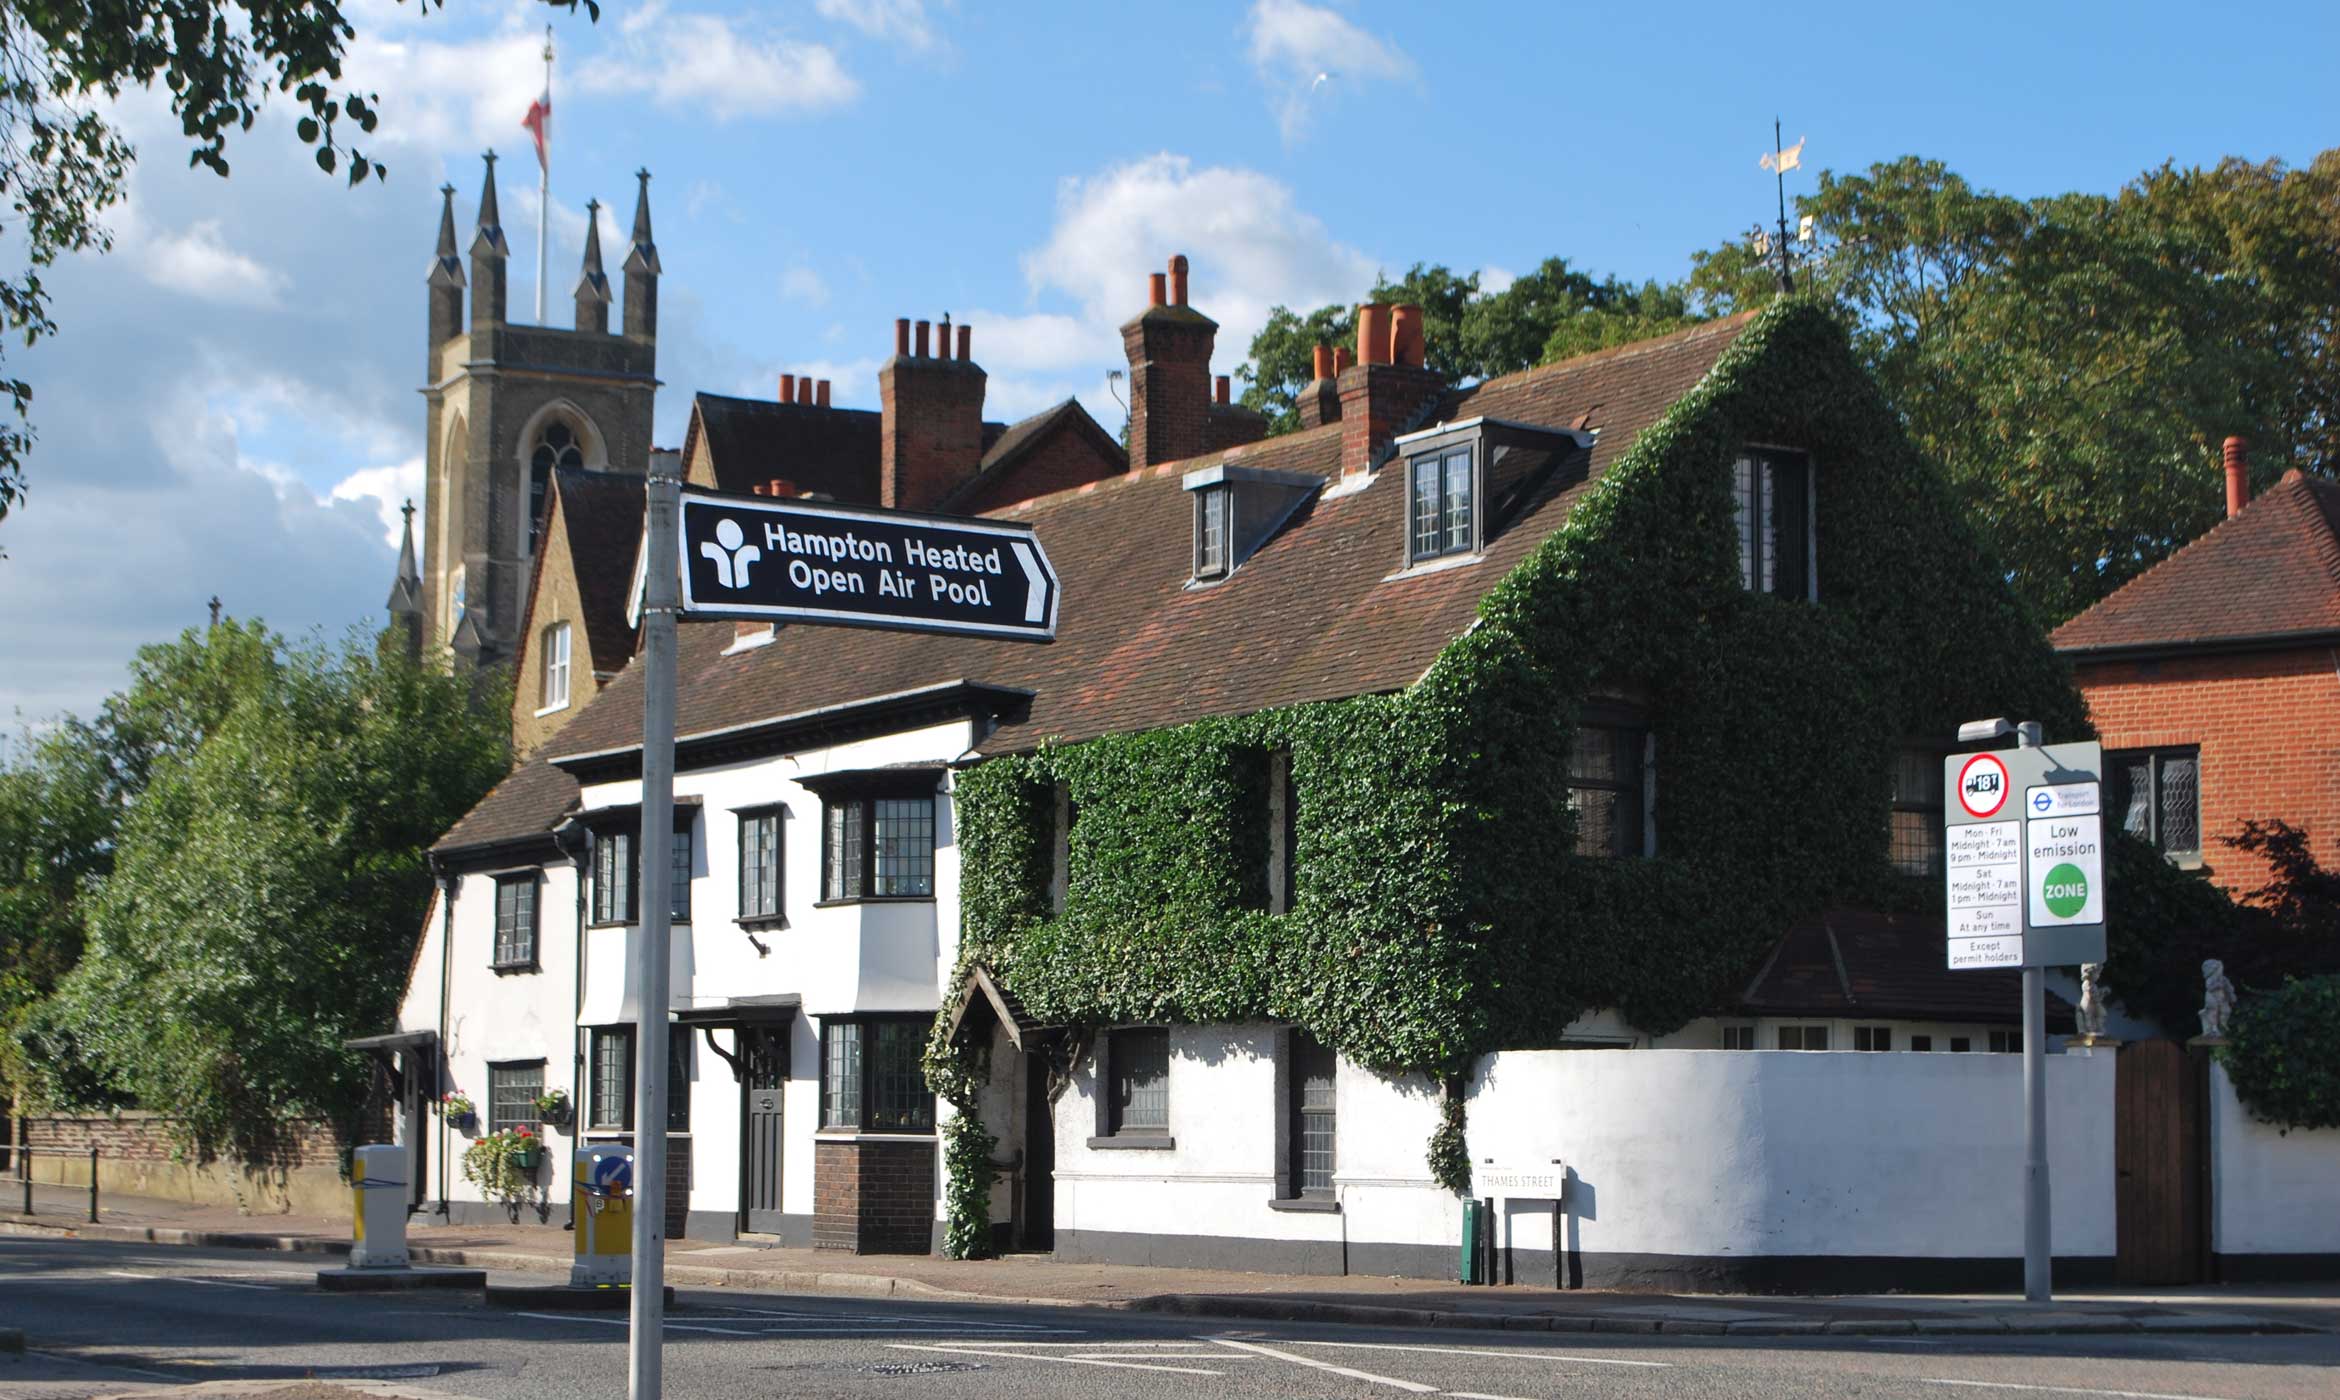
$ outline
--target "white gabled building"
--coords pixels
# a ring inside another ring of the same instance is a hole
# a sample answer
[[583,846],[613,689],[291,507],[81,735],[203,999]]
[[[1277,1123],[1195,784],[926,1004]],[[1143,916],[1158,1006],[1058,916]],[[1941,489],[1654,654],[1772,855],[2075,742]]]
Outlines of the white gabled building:
[[[656,1026],[675,1038],[667,1216],[671,1233],[869,1251],[935,1249],[943,1217],[937,1107],[919,1063],[939,1011],[956,1037],[991,1049],[979,1110],[1006,1167],[991,1196],[998,1241],[1076,1259],[1437,1275],[1451,1270],[1461,1204],[1425,1163],[1442,1091],[1426,1077],[1367,1073],[1291,1023],[1042,1025],[985,969],[957,982],[962,861],[952,793],[963,773],[996,756],[1322,701],[1405,692],[1479,619],[1482,601],[1558,532],[1645,430],[1712,404],[1715,369],[1761,321],[1737,317],[1474,386],[1450,387],[1424,366],[1418,312],[1370,316],[1366,364],[1321,361],[1295,433],[1260,442],[1261,420],[1210,395],[1211,323],[1187,305],[1183,257],[1124,331],[1131,362],[1131,470],[1065,485],[1047,447],[967,433],[958,498],[1034,524],[1063,578],[1060,636],[1050,647],[836,629],[685,623],[678,644],[676,829],[669,849],[637,853],[641,675],[628,667],[436,846],[440,886],[395,1033],[377,1040],[405,1066],[402,1129],[425,1153],[416,1199],[457,1219],[503,1212],[459,1175],[464,1136],[418,1105],[450,1086],[474,1100],[486,1129],[527,1120],[542,1088],[565,1087],[578,1111],[538,1174],[542,1218],[566,1217],[570,1143],[629,1137],[631,1036]],[[1475,1062],[1471,1145],[1531,1142],[1563,1106],[1539,1096],[1590,1071],[1533,1058],[1604,1046],[1653,1052],[1633,1071],[1678,1108],[1727,1094],[1889,1094],[1883,1073],[1835,1056],[1832,1068],[1734,1067],[1680,1051],[2002,1049],[2020,1014],[2012,973],[1936,974],[1940,921],[1856,910],[1756,932],[1778,944],[1704,1015],[1655,1037],[1604,1011]],[[1710,442],[1713,500],[1735,491],[1736,525],[1691,522],[1739,545],[1737,576],[1709,579],[1713,610],[1823,607],[1857,521],[1834,514],[1840,480],[1790,422],[1757,439]],[[1650,684],[1601,680],[1565,769],[1547,776],[1576,814],[1565,848],[1547,831],[1518,832],[1520,857],[1599,870],[1669,859],[1669,803],[1730,775],[1666,766]],[[1770,1224],[1738,1184],[1686,1216],[1613,1177],[1600,1183],[1605,1221],[1572,1248],[1580,1278],[1729,1282],[1732,1258],[1809,1253],[1833,1215]],[[1857,801],[1870,883],[1940,869],[1938,795],[1882,772]],[[671,1004],[642,1008],[626,977],[638,859],[676,862]],[[1310,802],[1286,769],[1269,783],[1264,918],[1306,919],[1314,896],[1290,826]],[[1737,1114],[1753,1135],[1668,1186],[1678,1196],[1752,1162],[1757,1182],[1792,1187],[1812,1154],[1761,1140],[1760,1115]],[[910,355],[906,329],[885,372],[884,480],[895,480],[901,397],[929,378],[955,386],[966,362]],[[1654,1161],[1621,1149],[1650,1100],[1623,1092],[1583,1107],[1579,1129],[1607,1134],[1586,1163]],[[742,439],[722,484],[812,480],[829,466]],[[1942,1054],[1945,1103],[1981,1114],[1993,1066]],[[1848,1151],[1839,1172],[1851,1191],[1900,1160]],[[2096,1218],[2075,1212],[2079,1253],[2101,1254]],[[685,466],[701,481],[702,421],[697,413]],[[1849,1252],[1892,1256],[1907,1243],[1882,1236]],[[1031,471],[1035,499],[1014,502],[1012,468]],[[1939,1153],[1945,1138],[1911,1131],[1909,1153]],[[1821,1136],[1848,1120],[1803,1113]]]

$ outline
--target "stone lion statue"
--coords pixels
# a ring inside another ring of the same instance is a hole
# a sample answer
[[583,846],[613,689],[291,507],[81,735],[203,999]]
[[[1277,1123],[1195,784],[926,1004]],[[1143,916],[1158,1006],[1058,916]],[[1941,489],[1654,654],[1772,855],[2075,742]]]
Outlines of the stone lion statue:
[[2104,1037],[2107,1019],[2106,993],[2108,989],[2102,981],[2102,963],[2088,963],[2082,965],[2080,971],[2080,998],[2076,1016],[2078,1033],[2091,1040]]

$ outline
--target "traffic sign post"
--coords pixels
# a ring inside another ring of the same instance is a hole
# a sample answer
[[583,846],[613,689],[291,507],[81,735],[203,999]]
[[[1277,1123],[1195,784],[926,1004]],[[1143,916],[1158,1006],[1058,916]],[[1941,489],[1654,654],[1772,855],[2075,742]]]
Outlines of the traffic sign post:
[[[2105,897],[2101,802],[2102,752],[2097,742],[2042,745],[2039,725],[2016,725],[2017,749],[1947,757],[1945,764],[1945,861],[1947,896],[1947,959],[1949,968],[2020,967],[2022,971],[2023,1094],[2025,1109],[2025,1295],[2032,1302],[2051,1297],[2050,1198],[2046,1140],[2044,969],[2105,960]],[[1983,726],[1983,734],[2008,729],[2001,723]]]
[[644,692],[638,936],[632,974],[643,1010],[635,1039],[637,1136],[631,1171],[632,1235],[629,1393],[632,1400],[660,1400],[662,1388],[663,1271],[668,1037],[661,1032],[668,1002],[671,863],[663,857],[672,835],[677,625],[679,618],[759,620],[901,630],[1046,643],[1055,638],[1060,584],[1030,524],[918,514],[824,502],[690,490],[654,461],[648,481],[641,585]]

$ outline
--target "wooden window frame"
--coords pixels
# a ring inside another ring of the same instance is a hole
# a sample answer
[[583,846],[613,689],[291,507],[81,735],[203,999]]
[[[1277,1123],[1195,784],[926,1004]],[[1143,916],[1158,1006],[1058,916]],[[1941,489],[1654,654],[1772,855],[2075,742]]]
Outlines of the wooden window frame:
[[[2166,860],[2185,869],[2198,868],[2204,860],[2202,808],[2203,766],[2199,744],[2144,746],[2105,752],[2104,759],[2108,788],[2106,814],[2127,832],[2127,807],[2132,796],[2126,771],[2131,764],[2142,761],[2148,769],[2147,830],[2138,834]],[[2191,760],[2194,776],[2193,804],[2195,841],[2193,849],[2167,847],[2162,829],[2165,762],[2172,759]]]
[[1630,772],[1614,779],[1584,778],[1575,773],[1575,734],[1571,738],[1564,781],[1567,799],[1573,811],[1577,807],[1576,793],[1580,790],[1618,793],[1630,803],[1630,820],[1618,824],[1619,842],[1627,848],[1598,853],[1584,851],[1579,843],[1571,848],[1573,854],[1588,859],[1642,859],[1654,855],[1650,816],[1654,808],[1655,767],[1654,740],[1646,719],[1617,712],[1592,712],[1581,718],[1576,731],[1598,730],[1618,735],[1618,752],[1630,755]]
[[[916,787],[875,786],[823,793],[821,898],[815,907],[884,902],[934,902],[941,813],[940,800],[930,781]],[[925,803],[928,844],[924,864],[924,891],[916,893],[877,893],[879,844],[877,807],[880,802]],[[858,813],[859,825],[856,868],[849,872],[840,868],[840,816],[849,822]]]
[[[1896,873],[1909,878],[1940,879],[1944,874],[1946,858],[1945,806],[1940,763],[1947,750],[1916,744],[1903,744],[1896,751],[1889,787],[1888,860]],[[1904,813],[1924,816],[1931,834],[1930,859],[1922,869],[1914,869],[1901,857],[1896,817]],[[1919,778],[1914,792],[1904,790],[1901,780],[1903,762],[1914,757],[1923,759],[1912,771]]]
[[[1407,457],[1404,481],[1405,564],[1411,566],[1479,554],[1484,540],[1484,509],[1483,453],[1477,438],[1441,443]],[[1423,548],[1417,515],[1422,472],[1434,471],[1434,546]],[[1460,543],[1453,539],[1454,502],[1449,491],[1453,478],[1447,467],[1451,458],[1464,457],[1463,479],[1468,498],[1463,507],[1467,513]]]
[[[748,927],[785,925],[785,835],[788,812],[785,806],[773,805],[759,808],[743,809],[736,813],[738,868],[736,923]],[[766,849],[769,859],[768,908],[752,908],[749,882],[751,859],[749,842],[751,831],[769,822],[770,838]]]
[[[1339,1058],[1336,1050],[1319,1042],[1305,1030],[1295,1027],[1286,1034],[1282,1062],[1286,1084],[1286,1160],[1283,1165],[1284,1199],[1295,1201],[1330,1201],[1335,1197],[1338,1166],[1338,1104]],[[1329,1120],[1332,1160],[1320,1184],[1309,1184],[1307,1169],[1307,1127],[1312,1112],[1307,1103],[1307,1083],[1312,1060],[1320,1060],[1331,1083],[1331,1108],[1317,1114]]]
[[[587,1069],[588,1094],[586,1130],[593,1133],[629,1135],[635,1133],[638,1064],[635,1049],[633,1022],[590,1027]],[[690,1133],[690,1101],[692,1028],[669,1022],[667,1132],[673,1135]],[[622,1093],[615,1123],[608,1119],[600,1069],[602,1045],[612,1040],[622,1043]]]
[[[1810,454],[1804,450],[1764,444],[1747,444],[1731,460],[1731,491],[1741,587],[1747,592],[1807,602],[1817,601],[1816,533],[1816,475]],[[1792,469],[1801,508],[1784,514],[1777,508],[1781,469]],[[1768,508],[1774,525],[1766,552],[1763,534],[1764,512]],[[1778,526],[1782,520],[1793,520],[1794,541],[1786,540]],[[1782,566],[1792,562],[1792,572]]]
[[[542,1121],[534,1101],[544,1093],[547,1059],[540,1058],[492,1062],[487,1063],[487,1091],[483,1123],[488,1132],[495,1132],[507,1127],[525,1127],[534,1132]],[[534,1088],[520,1104],[509,1104],[499,1092],[498,1074],[530,1070],[536,1071]],[[504,1112],[507,1108],[517,1112]]]
[[561,620],[549,624],[540,631],[540,704],[537,714],[546,714],[568,708],[571,701],[573,634],[570,622]]
[[[820,1030],[819,1128],[821,1132],[915,1137],[933,1135],[937,1130],[935,1094],[925,1084],[921,1062],[923,1045],[933,1017],[923,1014],[873,1014],[823,1017]],[[877,1062],[877,1049],[890,1037],[907,1037],[894,1042],[897,1051],[908,1045],[908,1079],[915,1084],[907,1121],[878,1123],[882,1085],[881,1074],[889,1071]],[[850,1091],[839,1087],[839,1061],[849,1061]]]
[[[1233,491],[1229,485],[1222,483],[1195,490],[1195,521],[1193,577],[1199,580],[1223,579],[1232,572],[1233,536]],[[1215,553],[1210,547],[1215,531],[1216,547]]]
[[[1168,1147],[1175,1144],[1170,1134],[1170,1066],[1172,1059],[1167,1026],[1126,1026],[1105,1031],[1102,1038],[1103,1052],[1098,1069],[1097,1136],[1091,1140],[1092,1146],[1127,1146]],[[1138,1037],[1158,1038],[1161,1048],[1162,1111],[1160,1124],[1129,1122],[1124,1090],[1133,1088],[1127,1077]]]
[[1858,1052],[1890,1052],[1893,1048],[1893,1031],[1890,1025],[1862,1024],[1853,1027],[1853,1049]]
[[[531,870],[495,876],[494,881],[496,895],[493,927],[490,970],[501,973],[538,971],[542,904],[542,879],[540,871]],[[525,945],[515,950],[507,939],[508,928],[518,928],[518,895],[524,889],[527,895]],[[507,925],[506,892],[512,892],[515,906],[511,925]]]

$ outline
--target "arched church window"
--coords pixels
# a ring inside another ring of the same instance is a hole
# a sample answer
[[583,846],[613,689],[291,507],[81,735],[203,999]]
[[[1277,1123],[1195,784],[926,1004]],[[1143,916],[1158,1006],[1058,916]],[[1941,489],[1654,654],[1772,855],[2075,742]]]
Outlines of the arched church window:
[[545,424],[531,453],[529,498],[530,548],[533,553],[544,525],[544,508],[552,472],[557,468],[582,468],[585,464],[584,452],[575,432],[565,420],[553,418]]

